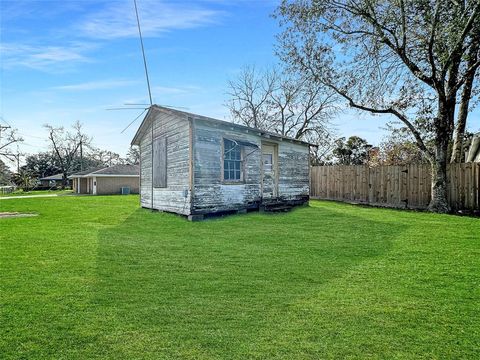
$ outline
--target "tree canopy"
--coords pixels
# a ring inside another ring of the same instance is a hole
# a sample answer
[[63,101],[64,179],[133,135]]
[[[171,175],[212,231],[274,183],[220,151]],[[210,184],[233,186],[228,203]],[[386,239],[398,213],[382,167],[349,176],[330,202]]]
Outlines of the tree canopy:
[[340,138],[335,141],[336,146],[333,150],[333,154],[337,160],[337,163],[341,165],[360,165],[367,164],[370,155],[370,151],[373,147],[366,140],[360,137],[356,136],[352,136],[347,139],[344,137]]
[[245,66],[236,78],[229,81],[229,98],[227,105],[234,121],[241,124],[277,133],[281,135],[304,140],[313,143],[318,143],[329,136],[330,128],[329,118],[337,111],[335,95],[330,89],[312,83],[308,77],[296,76],[278,68],[261,71],[252,66]]
[[[479,47],[480,35],[480,4],[478,0],[463,1],[441,0],[396,0],[392,1],[370,0],[297,0],[291,1],[283,0],[276,13],[285,31],[279,36],[278,54],[294,70],[310,76],[318,83],[331,89],[345,100],[353,108],[375,114],[387,114],[396,118],[408,128],[418,146],[432,165],[432,194],[431,211],[448,212],[446,197],[446,169],[449,143],[454,142],[453,160],[457,160],[456,153],[461,146],[469,107],[478,87],[477,70],[480,65]],[[434,147],[429,149],[418,124],[428,126],[434,138]]]

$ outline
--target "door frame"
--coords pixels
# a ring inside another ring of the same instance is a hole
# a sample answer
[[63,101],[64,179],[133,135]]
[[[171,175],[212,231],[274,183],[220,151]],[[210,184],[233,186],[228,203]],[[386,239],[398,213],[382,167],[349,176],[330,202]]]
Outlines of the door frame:
[[273,147],[273,154],[272,162],[273,162],[272,166],[275,175],[274,178],[273,193],[272,198],[277,198],[278,196],[279,175],[278,158],[278,143],[273,142],[261,141],[261,162],[260,166],[261,172],[261,196],[263,199],[264,191],[264,176],[263,161],[263,157],[264,151],[263,153],[264,146],[269,146]]

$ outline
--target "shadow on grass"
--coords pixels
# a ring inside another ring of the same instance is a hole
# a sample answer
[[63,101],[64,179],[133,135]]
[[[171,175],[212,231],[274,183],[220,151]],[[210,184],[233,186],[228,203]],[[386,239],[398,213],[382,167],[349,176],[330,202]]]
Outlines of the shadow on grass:
[[92,300],[97,330],[100,336],[96,345],[102,356],[123,357],[152,356],[168,358],[264,358],[281,356],[272,352],[271,344],[274,339],[282,345],[282,357],[298,356],[309,350],[309,344],[296,343],[300,331],[327,331],[312,312],[322,311],[311,304],[302,308],[301,303],[335,285],[336,281],[363,262],[381,256],[388,251],[395,237],[404,230],[404,226],[376,222],[313,207],[305,207],[286,214],[265,215],[256,213],[197,223],[191,223],[178,216],[139,209],[120,225],[102,230],[98,234],[97,281]]

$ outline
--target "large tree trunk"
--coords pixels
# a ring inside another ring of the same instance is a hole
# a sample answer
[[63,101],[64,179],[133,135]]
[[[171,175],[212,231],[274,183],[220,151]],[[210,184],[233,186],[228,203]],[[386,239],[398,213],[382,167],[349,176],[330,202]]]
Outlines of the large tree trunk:
[[446,150],[445,152],[445,156],[443,161],[435,160],[431,165],[432,176],[431,193],[431,201],[428,207],[429,211],[440,213],[447,213],[450,211],[450,207],[448,203],[447,192],[447,180],[446,163],[447,165],[446,156]]
[[445,103],[440,102],[438,116],[435,120],[435,154],[434,158],[431,162],[432,177],[431,192],[431,201],[428,207],[429,211],[440,213],[447,213],[450,211],[450,207],[448,203],[447,190],[447,168],[448,146],[452,131],[450,124],[454,114],[455,106],[455,102],[451,100]]
[[[465,83],[463,88],[459,110],[458,118],[456,126],[454,140],[452,150],[452,154],[450,162],[454,163],[458,163],[462,161],[463,151],[464,138],[468,113],[469,101],[471,97],[475,73],[472,73],[472,75],[468,77]],[[476,57],[472,59],[476,60]],[[470,61],[469,64],[471,66]]]
[[[452,149],[452,153],[450,163],[458,163],[462,162],[463,153],[464,147],[464,140],[468,110],[469,100],[472,88],[472,81],[470,84],[466,84],[462,95],[462,99],[460,105],[458,118],[456,126]],[[464,95],[467,90],[469,94],[467,99]]]

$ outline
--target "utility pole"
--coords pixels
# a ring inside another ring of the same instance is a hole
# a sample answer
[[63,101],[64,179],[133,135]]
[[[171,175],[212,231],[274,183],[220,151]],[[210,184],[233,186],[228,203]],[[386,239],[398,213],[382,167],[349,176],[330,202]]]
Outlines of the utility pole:
[[16,157],[17,165],[17,174],[21,173],[20,172],[20,158],[21,154],[20,153],[16,153],[18,154],[14,157]]
[[17,153],[15,157],[17,162],[17,174],[21,173],[20,172],[20,153],[18,143],[17,146]]
[[81,138],[80,143],[80,170],[83,171],[83,147],[82,144],[83,146],[83,141]]

